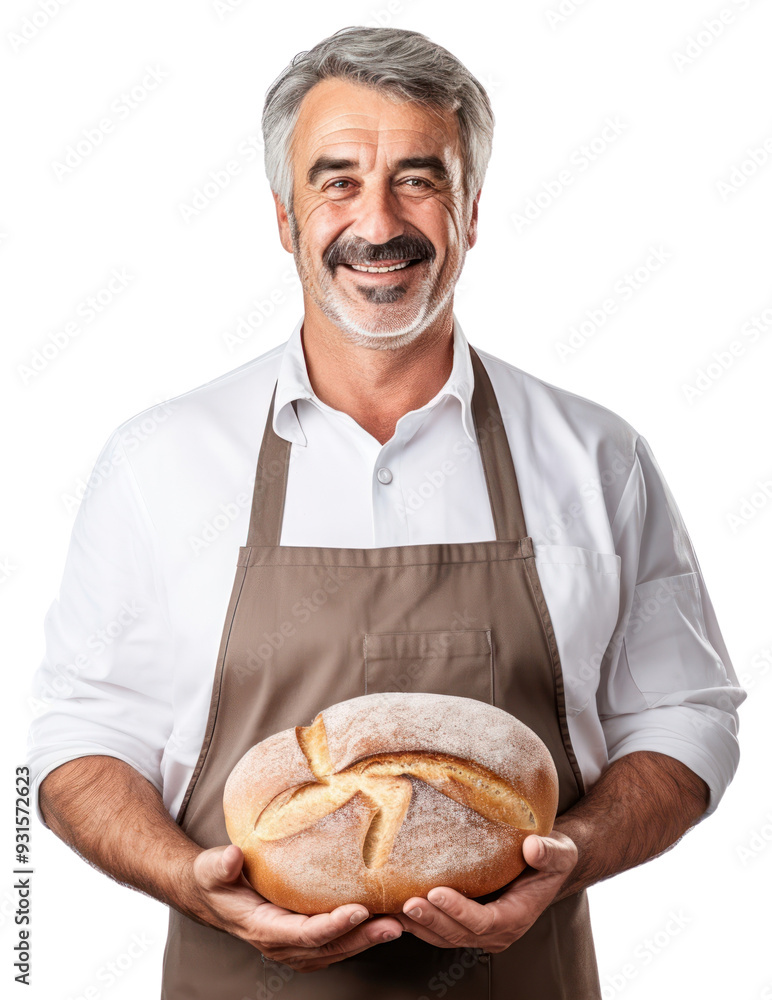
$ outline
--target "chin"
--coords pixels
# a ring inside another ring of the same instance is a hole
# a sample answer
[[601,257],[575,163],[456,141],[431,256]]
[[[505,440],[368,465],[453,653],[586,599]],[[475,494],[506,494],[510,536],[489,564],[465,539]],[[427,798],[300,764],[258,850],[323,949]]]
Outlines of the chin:
[[399,318],[391,318],[384,316],[382,320],[377,316],[368,323],[360,323],[346,311],[341,312],[334,308],[324,310],[326,314],[348,340],[357,345],[382,350],[398,349],[414,341],[424,333],[434,317],[430,314],[400,322]]
[[357,340],[358,345],[378,350],[395,350],[404,347],[413,342],[420,336],[420,332],[412,334],[405,334],[398,336],[394,336],[383,339],[376,339],[362,334]]
[[389,331],[370,331],[358,329],[352,329],[349,325],[340,328],[348,339],[357,345],[380,350],[389,350],[401,348],[413,342],[426,330],[425,326],[414,328],[405,332],[393,333]]

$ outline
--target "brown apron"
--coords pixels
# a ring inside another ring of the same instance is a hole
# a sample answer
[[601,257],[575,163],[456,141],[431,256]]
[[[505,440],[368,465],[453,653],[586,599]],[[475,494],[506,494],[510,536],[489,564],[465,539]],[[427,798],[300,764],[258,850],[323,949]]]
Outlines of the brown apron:
[[[515,715],[538,734],[552,753],[559,778],[559,814],[573,805],[585,791],[567,728],[562,674],[555,637],[535,565],[532,539],[527,535],[511,453],[492,384],[478,354],[470,347],[474,374],[473,413],[496,532],[496,541],[355,548],[283,546],[279,545],[291,444],[273,432],[274,389],[258,460],[247,546],[241,547],[217,662],[210,711],[201,752],[176,820],[191,839],[205,848],[229,843],[222,808],[223,786],[233,766],[250,747],[278,731],[308,723],[326,706],[365,694],[395,690],[460,695],[488,702]],[[430,946],[409,933],[316,972],[304,973],[265,959],[255,947],[225,932],[202,925],[171,909],[163,970],[162,1000],[409,1000],[434,1000],[449,993],[454,1000],[600,1000],[600,987],[585,891],[550,906],[522,938],[500,954],[490,955],[478,948],[446,949]]]

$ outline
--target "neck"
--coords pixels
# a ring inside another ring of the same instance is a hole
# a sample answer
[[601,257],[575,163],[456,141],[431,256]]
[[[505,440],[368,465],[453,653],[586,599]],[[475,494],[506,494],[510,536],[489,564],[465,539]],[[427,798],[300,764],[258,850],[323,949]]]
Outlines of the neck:
[[435,322],[410,344],[397,349],[374,349],[353,344],[324,316],[318,317],[306,311],[301,334],[308,375],[313,390],[322,402],[349,415],[382,445],[392,437],[399,418],[409,411],[420,408],[432,399],[448,380],[453,366],[453,321],[451,304]]

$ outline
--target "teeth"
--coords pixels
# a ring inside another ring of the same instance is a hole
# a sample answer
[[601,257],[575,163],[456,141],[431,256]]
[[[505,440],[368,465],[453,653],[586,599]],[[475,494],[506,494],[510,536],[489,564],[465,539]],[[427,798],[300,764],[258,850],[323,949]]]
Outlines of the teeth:
[[395,270],[405,268],[411,261],[405,261],[404,263],[400,263],[392,266],[384,267],[366,266],[362,265],[350,264],[351,267],[357,270],[373,273],[384,273]]

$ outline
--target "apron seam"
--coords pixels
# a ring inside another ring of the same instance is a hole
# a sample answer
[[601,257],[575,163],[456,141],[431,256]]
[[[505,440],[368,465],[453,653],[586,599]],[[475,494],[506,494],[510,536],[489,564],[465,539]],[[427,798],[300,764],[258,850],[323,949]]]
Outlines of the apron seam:
[[[274,561],[261,563],[255,562],[250,565],[281,566],[324,567],[330,566],[357,569],[398,569],[410,566],[438,566],[435,561],[428,560],[405,563],[392,563],[377,565],[368,565],[356,563],[294,562],[295,561],[284,562]],[[487,564],[493,562],[506,562],[514,560],[528,560],[531,556],[521,553],[510,556],[503,556],[496,558],[486,558],[466,560],[453,560],[453,564],[472,565],[483,563]],[[410,546],[387,546],[387,548],[410,548]],[[380,551],[378,547],[367,551]]]
[[543,633],[548,646],[552,663],[556,706],[560,730],[564,748],[569,761],[580,796],[585,795],[585,785],[572,744],[567,721],[564,681],[557,642],[546,602],[538,575],[534,557],[526,561],[527,570],[526,574],[533,598],[536,604]]

